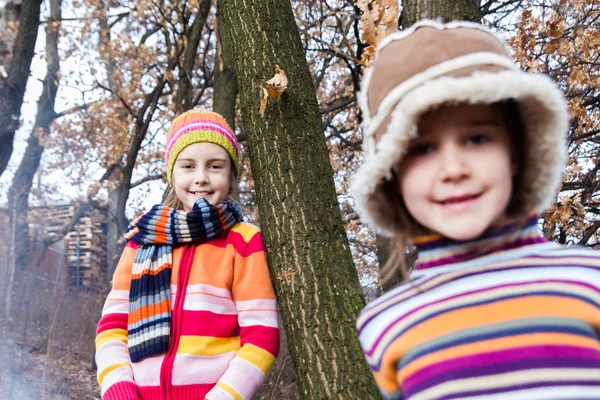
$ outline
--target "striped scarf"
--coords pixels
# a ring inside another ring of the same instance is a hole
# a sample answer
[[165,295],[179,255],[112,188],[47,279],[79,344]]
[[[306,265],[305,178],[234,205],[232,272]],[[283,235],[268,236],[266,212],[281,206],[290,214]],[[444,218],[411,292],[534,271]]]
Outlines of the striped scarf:
[[185,243],[195,244],[205,242],[221,235],[242,219],[242,211],[238,204],[229,199],[215,207],[202,198],[197,200],[190,212],[186,212],[156,204],[149,212],[140,217],[129,226],[126,239],[140,245],[135,256],[132,272],[132,278],[129,297],[128,332],[128,347],[132,363],[138,361],[148,356],[168,350],[171,327],[171,296],[170,287],[172,264],[172,246]]

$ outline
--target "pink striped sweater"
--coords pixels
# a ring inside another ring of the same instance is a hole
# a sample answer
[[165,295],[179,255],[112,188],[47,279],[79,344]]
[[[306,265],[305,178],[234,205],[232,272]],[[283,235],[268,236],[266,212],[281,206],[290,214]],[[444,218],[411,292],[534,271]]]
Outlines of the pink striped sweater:
[[127,325],[131,272],[137,245],[129,242],[123,253],[114,275],[112,289],[106,300],[97,329],[96,346],[96,360],[98,367],[98,378],[103,399],[111,400],[148,399],[204,399],[213,400],[250,399],[262,383],[272,366],[279,351],[279,339],[277,306],[266,260],[262,237],[257,228],[247,223],[239,223],[230,230],[227,236],[195,246],[193,260],[188,272],[179,268],[183,247],[174,248],[171,281],[172,311],[171,338],[168,352],[131,363],[127,348]]

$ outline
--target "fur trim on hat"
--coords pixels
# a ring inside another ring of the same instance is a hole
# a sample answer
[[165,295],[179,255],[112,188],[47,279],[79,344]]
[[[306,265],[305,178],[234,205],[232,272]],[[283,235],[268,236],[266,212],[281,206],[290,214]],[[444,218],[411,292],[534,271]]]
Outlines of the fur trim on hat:
[[[410,140],[417,136],[417,122],[422,114],[444,104],[491,104],[512,99],[518,102],[525,133],[525,165],[518,167],[523,178],[521,186],[513,189],[523,200],[519,215],[526,215],[532,210],[543,211],[553,200],[561,181],[566,150],[565,135],[568,128],[568,116],[563,95],[553,82],[546,75],[526,73],[512,68],[499,72],[475,72],[471,76],[458,78],[450,77],[435,78],[414,75],[419,84],[407,94],[403,89],[402,94],[390,92],[373,118],[365,118],[363,125],[365,136],[365,163],[355,175],[351,188],[362,220],[383,233],[392,234],[397,223],[390,216],[395,214],[391,207],[397,207],[381,194],[380,185],[391,178],[391,170],[401,159]],[[376,146],[372,135],[389,114],[391,119]],[[359,96],[359,103],[363,111],[368,110],[366,96],[362,92]],[[481,65],[476,57],[482,53],[475,53],[472,57],[476,64]],[[461,62],[454,59],[447,63]]]

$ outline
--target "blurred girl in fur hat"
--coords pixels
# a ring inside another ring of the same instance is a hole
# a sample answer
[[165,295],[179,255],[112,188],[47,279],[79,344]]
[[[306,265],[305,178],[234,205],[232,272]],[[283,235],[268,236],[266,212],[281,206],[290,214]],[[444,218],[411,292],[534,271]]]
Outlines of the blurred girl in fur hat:
[[279,349],[278,312],[261,235],[256,227],[242,221],[242,208],[230,197],[235,191],[239,172],[238,145],[235,135],[223,118],[214,112],[192,110],[176,118],[168,132],[165,160],[169,191],[164,205],[157,205],[130,225],[126,238],[127,244],[113,277],[113,287],[107,298],[97,330],[96,355],[99,382],[103,399],[125,400],[142,399],[201,399],[216,400],[251,399],[271,368]]
[[[406,280],[367,306],[358,317],[357,328],[364,354],[385,399],[565,399],[600,398],[600,258],[595,251],[548,242],[538,229],[538,214],[553,201],[563,170],[568,117],[562,93],[547,76],[522,72],[513,62],[504,43],[482,25],[465,22],[447,23],[425,20],[406,30],[389,35],[378,48],[373,66],[365,77],[359,99],[364,118],[365,161],[355,177],[352,188],[362,220],[394,239],[395,253],[386,266],[388,277],[401,270]],[[405,250],[408,243],[417,247],[418,261],[413,269],[405,264]]]

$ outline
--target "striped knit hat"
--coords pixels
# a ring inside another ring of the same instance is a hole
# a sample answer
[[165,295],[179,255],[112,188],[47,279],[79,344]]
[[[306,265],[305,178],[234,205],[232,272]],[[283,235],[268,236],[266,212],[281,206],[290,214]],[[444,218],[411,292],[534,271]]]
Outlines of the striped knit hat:
[[165,153],[165,163],[168,182],[172,185],[172,173],[175,162],[179,154],[188,146],[195,143],[207,142],[216,144],[226,150],[230,157],[237,176],[239,176],[240,168],[238,157],[239,148],[235,134],[221,115],[214,112],[203,110],[191,110],[182,114],[175,119],[167,135],[167,143]]

